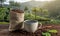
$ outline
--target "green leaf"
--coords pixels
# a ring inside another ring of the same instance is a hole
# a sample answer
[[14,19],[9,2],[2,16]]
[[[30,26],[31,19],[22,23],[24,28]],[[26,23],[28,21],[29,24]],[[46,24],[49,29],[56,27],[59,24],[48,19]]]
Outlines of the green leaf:
[[51,36],[51,34],[47,32],[44,33],[43,31],[42,34],[44,36]]
[[59,31],[55,30],[50,30],[47,32],[56,33]]

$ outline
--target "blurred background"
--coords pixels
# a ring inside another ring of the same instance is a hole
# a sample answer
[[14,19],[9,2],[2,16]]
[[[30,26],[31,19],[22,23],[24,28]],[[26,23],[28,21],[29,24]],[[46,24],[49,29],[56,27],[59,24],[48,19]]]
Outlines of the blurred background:
[[24,18],[25,20],[29,19],[33,19],[37,20],[43,24],[60,24],[60,0],[0,0],[0,24],[9,24],[9,13],[11,8],[18,8],[24,11],[25,15],[24,17],[26,18]]

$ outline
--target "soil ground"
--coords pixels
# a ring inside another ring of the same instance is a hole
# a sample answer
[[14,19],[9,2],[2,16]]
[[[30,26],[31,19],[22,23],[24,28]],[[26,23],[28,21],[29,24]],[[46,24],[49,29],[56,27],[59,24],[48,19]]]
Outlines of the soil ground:
[[[3,25],[0,25],[0,36],[41,36],[41,32],[42,32],[40,29],[38,30],[34,33],[27,32],[23,30],[11,32],[8,31],[9,25],[7,24]],[[60,36],[60,25],[56,25],[52,24],[53,25],[49,24],[47,25],[43,25],[43,27],[48,26],[52,26],[54,27],[48,29],[54,29],[58,30],[58,31],[57,35],[53,34],[53,36]],[[44,30],[44,29],[43,28],[43,30]]]

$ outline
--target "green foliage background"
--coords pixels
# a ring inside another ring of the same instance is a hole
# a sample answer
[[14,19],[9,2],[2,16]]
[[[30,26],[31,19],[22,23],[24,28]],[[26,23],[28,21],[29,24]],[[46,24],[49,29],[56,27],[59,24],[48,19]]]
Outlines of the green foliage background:
[[[60,20],[48,18],[49,17],[40,16],[36,15],[36,19],[35,18],[35,14],[27,13],[25,10],[25,14],[24,19],[26,20],[37,20],[43,24],[60,24]],[[0,8],[0,22],[9,22],[9,14],[10,10],[9,12],[8,8],[3,7],[5,8]]]
[[9,10],[6,8],[0,8],[0,21],[10,21],[8,20],[9,18]]
[[[60,24],[60,4],[59,6],[60,2],[57,0],[56,1],[46,4],[45,5],[45,6],[41,8],[39,7],[32,7],[32,9],[30,11],[29,9],[26,5],[24,9],[25,14],[24,19],[27,20],[37,20],[43,24]],[[20,3],[12,1],[8,2],[11,3],[8,5],[10,6],[6,7],[7,6],[3,7],[2,8],[3,4],[1,4],[0,8],[0,22],[9,22],[9,14],[10,10],[7,8],[10,7],[8,8],[13,8],[18,7],[19,8],[20,7]],[[2,3],[5,2],[5,0],[1,1],[1,0],[0,1]],[[34,10],[33,11],[33,9],[34,9]]]

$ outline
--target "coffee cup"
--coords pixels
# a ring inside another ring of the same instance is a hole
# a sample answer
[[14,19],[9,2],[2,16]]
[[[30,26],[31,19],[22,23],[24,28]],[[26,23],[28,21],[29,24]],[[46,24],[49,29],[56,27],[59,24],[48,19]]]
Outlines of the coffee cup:
[[24,23],[24,29],[29,32],[33,32],[34,33],[38,28],[38,21],[34,20],[25,20]]

